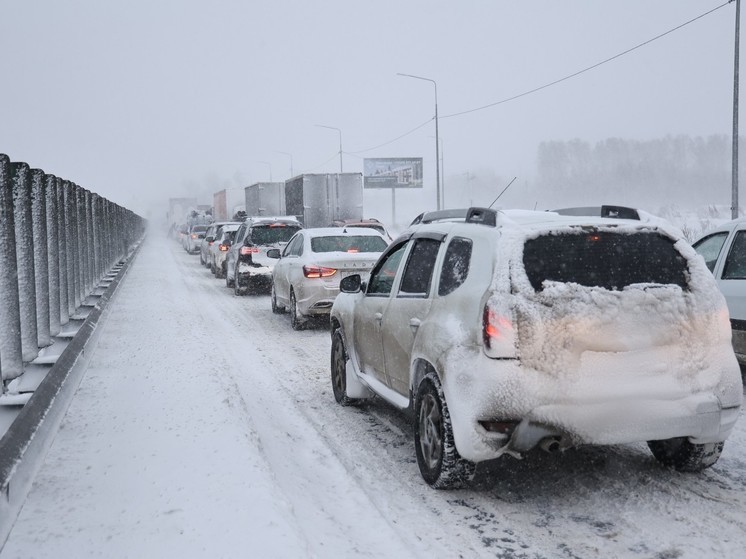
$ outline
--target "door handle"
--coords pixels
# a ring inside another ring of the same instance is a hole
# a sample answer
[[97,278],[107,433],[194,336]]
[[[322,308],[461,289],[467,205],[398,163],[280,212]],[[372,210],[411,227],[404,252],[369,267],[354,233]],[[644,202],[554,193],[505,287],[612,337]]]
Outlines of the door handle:
[[383,315],[382,313],[375,313],[374,316],[375,321],[380,325],[382,321]]
[[421,320],[417,318],[411,318],[409,322],[410,329],[411,329],[413,333],[416,333],[421,323]]

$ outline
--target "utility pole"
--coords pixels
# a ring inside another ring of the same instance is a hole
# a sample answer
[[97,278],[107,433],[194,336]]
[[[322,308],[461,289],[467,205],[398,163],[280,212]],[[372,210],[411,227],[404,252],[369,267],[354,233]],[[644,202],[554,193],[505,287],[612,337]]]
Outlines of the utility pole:
[[733,109],[732,157],[732,195],[731,216],[732,220],[738,218],[739,212],[738,152],[739,114],[738,108],[739,104],[739,63],[740,5],[740,0],[736,0],[735,48],[734,61]]

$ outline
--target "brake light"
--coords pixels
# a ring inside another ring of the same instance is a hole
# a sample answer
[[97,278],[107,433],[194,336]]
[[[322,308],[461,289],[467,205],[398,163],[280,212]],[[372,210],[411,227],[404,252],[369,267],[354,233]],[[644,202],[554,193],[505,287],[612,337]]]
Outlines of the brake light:
[[303,272],[305,277],[310,278],[316,278],[329,277],[334,275],[337,271],[336,269],[332,268],[317,266],[307,266],[303,266]]
[[256,247],[249,247],[245,246],[240,249],[240,254],[241,256],[245,256],[253,254],[256,254],[260,252],[260,249]]
[[226,252],[229,250],[229,246],[221,243],[218,248],[219,248],[219,251]]
[[351,248],[347,250],[347,253],[359,253],[359,249],[355,248]]
[[516,335],[511,312],[504,312],[508,309],[499,309],[494,308],[488,304],[484,307],[483,316],[483,340],[485,352],[489,357],[498,358],[516,358]]
[[197,237],[197,234],[192,234],[191,237],[193,239],[197,239],[198,235]]

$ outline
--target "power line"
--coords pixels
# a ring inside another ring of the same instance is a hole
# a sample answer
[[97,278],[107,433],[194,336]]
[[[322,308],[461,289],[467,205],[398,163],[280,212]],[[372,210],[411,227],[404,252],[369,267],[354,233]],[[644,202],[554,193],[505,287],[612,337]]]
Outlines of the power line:
[[479,107],[451,114],[440,116],[441,119],[449,118],[463,115],[479,111],[515,100],[553,86],[582,74],[621,57],[649,44],[682,28],[720,9],[733,2],[735,0],[728,0],[728,1],[694,18],[652,38],[611,57],[564,77],[522,93]]
[[378,145],[365,149],[352,152],[344,152],[351,155],[363,153],[377,149],[385,146],[395,142],[411,134],[433,121],[434,117],[419,125],[405,133],[393,139]]

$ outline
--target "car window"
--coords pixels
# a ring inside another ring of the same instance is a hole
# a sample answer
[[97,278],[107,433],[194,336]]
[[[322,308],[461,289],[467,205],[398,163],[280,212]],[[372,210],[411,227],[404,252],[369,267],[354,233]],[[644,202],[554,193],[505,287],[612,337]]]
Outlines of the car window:
[[383,261],[378,264],[371,273],[370,279],[367,291],[367,295],[387,295],[391,292],[396,273],[407,245],[406,241],[389,253]]
[[441,242],[433,239],[424,238],[415,240],[413,248],[406,264],[399,291],[399,295],[425,297],[429,296],[435,264]]
[[447,247],[441,271],[439,284],[438,295],[443,296],[448,295],[464,283],[468,275],[472,251],[472,240],[460,237],[454,237]]
[[364,252],[383,252],[388,246],[385,240],[380,237],[368,235],[335,235],[331,236],[316,237],[311,239],[311,250],[316,253],[331,252],[349,252],[353,253]]
[[722,232],[713,234],[701,240],[694,245],[695,250],[701,255],[702,255],[708,268],[713,272],[718,258],[728,234],[727,232]]
[[584,231],[568,233],[545,234],[525,242],[523,260],[527,275],[535,291],[542,291],[544,281],[580,284],[591,287],[596,286],[611,290],[620,290],[629,285],[649,283],[658,284],[674,284],[688,290],[687,276],[688,270],[686,259],[675,249],[673,240],[660,234],[643,232],[628,234],[620,234],[609,231]]
[[726,260],[722,278],[725,279],[746,279],[746,231],[738,231],[732,245]]
[[243,224],[238,230],[236,234],[235,238],[239,243],[243,241],[243,238],[247,229],[247,225]]
[[250,238],[252,243],[256,245],[270,245],[289,241],[292,236],[301,228],[293,225],[288,225],[284,224],[257,225],[251,228]]
[[293,240],[288,244],[289,249],[287,254],[293,256],[301,256],[303,252],[304,236],[303,234],[299,233],[291,239]]

